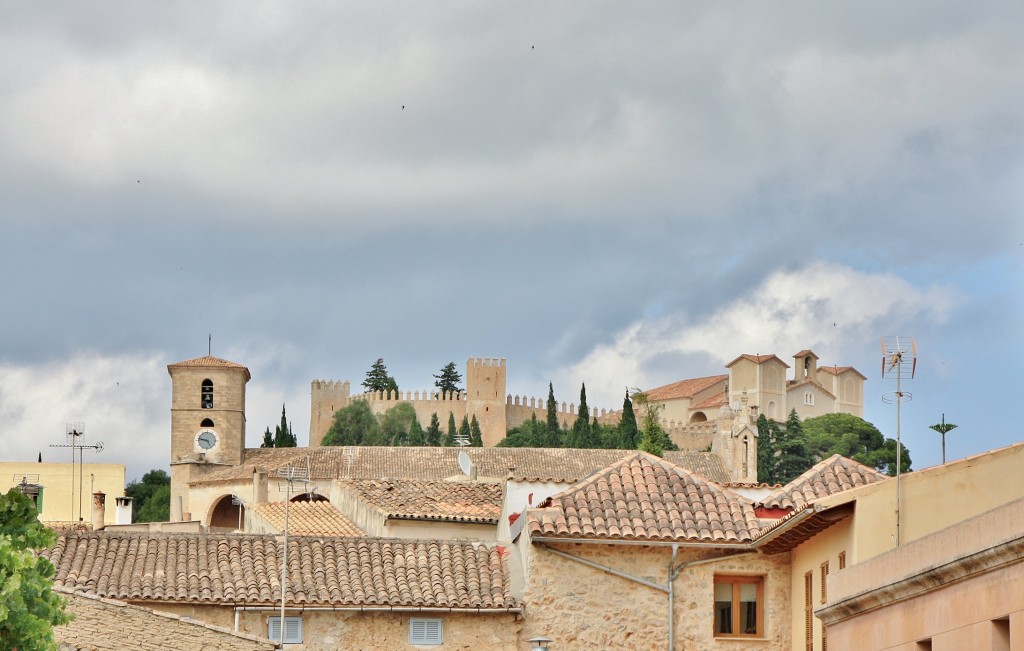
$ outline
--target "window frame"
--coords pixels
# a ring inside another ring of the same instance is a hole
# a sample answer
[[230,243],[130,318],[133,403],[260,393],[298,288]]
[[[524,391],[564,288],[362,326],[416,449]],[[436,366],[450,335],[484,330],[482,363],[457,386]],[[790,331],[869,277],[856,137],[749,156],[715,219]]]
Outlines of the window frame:
[[213,409],[215,404],[214,401],[214,384],[212,380],[206,377],[201,383],[201,396],[200,405],[202,409]]
[[[444,622],[442,618],[432,618],[414,617],[409,619],[409,644],[417,646],[430,646],[443,645],[444,641]],[[421,634],[417,637],[415,630],[418,624],[425,627]],[[436,630],[430,632],[429,627],[432,625],[436,626]],[[437,634],[431,637],[430,633]]]
[[[284,644],[303,644],[303,617],[301,616],[285,616],[284,640]],[[267,625],[268,639],[277,642],[281,640],[280,629],[280,615],[269,616]],[[292,636],[289,636],[289,624],[297,623],[297,629]],[[276,624],[278,630],[274,630]]]
[[715,574],[713,581],[713,593],[712,598],[714,604],[714,590],[720,585],[730,585],[732,594],[731,609],[732,620],[730,624],[733,631],[739,631],[741,614],[740,601],[740,585],[754,585],[756,589],[756,633],[744,633],[740,632],[724,633],[716,630],[715,617],[712,618],[713,637],[717,639],[763,639],[766,635],[766,624],[764,618],[765,606],[764,608],[765,575],[743,575]]

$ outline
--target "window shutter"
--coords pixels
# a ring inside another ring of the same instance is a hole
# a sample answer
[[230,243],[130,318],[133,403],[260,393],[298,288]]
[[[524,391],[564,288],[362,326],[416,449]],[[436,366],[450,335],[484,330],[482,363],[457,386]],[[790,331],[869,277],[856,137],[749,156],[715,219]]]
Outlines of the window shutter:
[[[285,617],[285,643],[296,644],[302,643],[302,617]],[[268,639],[275,641],[280,640],[281,631],[280,626],[280,617],[270,617],[268,620]]]
[[443,643],[443,631],[441,619],[424,619],[414,618],[410,620],[410,643],[416,645],[438,645]]

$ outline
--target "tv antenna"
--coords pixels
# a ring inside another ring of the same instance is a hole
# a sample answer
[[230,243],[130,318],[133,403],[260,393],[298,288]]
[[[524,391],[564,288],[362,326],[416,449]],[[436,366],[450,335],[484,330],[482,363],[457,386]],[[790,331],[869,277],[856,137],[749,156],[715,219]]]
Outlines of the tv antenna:
[[79,442],[85,433],[85,422],[72,422],[66,424],[66,444],[52,444],[48,447],[59,448],[72,448],[71,513],[71,520],[74,521],[74,500],[75,450],[79,452],[79,522],[83,521],[82,508],[84,475],[83,454],[83,449],[93,449],[97,454],[104,449],[103,443],[87,444]]
[[280,642],[283,648],[285,632],[285,616],[287,581],[287,563],[288,541],[289,511],[292,490],[294,482],[302,482],[307,490],[310,477],[309,460],[307,456],[305,467],[288,466],[277,470],[276,475],[287,482],[287,497],[285,503],[285,513],[281,570],[281,602],[280,627]]
[[897,385],[896,392],[882,395],[883,402],[896,405],[897,416],[896,431],[896,522],[895,545],[900,546],[901,504],[901,477],[902,455],[901,430],[901,406],[903,402],[912,400],[912,394],[902,391],[902,379],[913,379],[916,371],[917,358],[916,345],[912,337],[904,336],[882,337],[881,343],[882,351],[882,379],[896,379]]

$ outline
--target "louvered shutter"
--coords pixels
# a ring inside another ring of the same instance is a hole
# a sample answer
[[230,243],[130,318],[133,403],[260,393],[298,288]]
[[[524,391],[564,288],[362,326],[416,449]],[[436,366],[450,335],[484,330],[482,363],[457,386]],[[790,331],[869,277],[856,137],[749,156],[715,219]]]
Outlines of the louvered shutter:
[[438,645],[443,643],[443,628],[441,619],[424,619],[414,618],[410,620],[410,643],[416,645]]
[[[284,643],[297,644],[302,642],[302,617],[285,617],[285,634]],[[280,628],[280,617],[270,617],[268,623],[268,639],[275,641],[280,640],[281,629]]]

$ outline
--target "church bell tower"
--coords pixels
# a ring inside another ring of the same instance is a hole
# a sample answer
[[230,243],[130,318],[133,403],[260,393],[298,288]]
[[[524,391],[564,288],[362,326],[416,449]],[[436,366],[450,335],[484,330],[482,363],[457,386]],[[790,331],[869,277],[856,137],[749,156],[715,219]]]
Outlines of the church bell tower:
[[241,464],[245,447],[245,389],[251,375],[245,366],[212,356],[207,356],[167,365],[172,381],[171,432],[171,521],[191,519],[188,504],[188,482],[212,467]]

